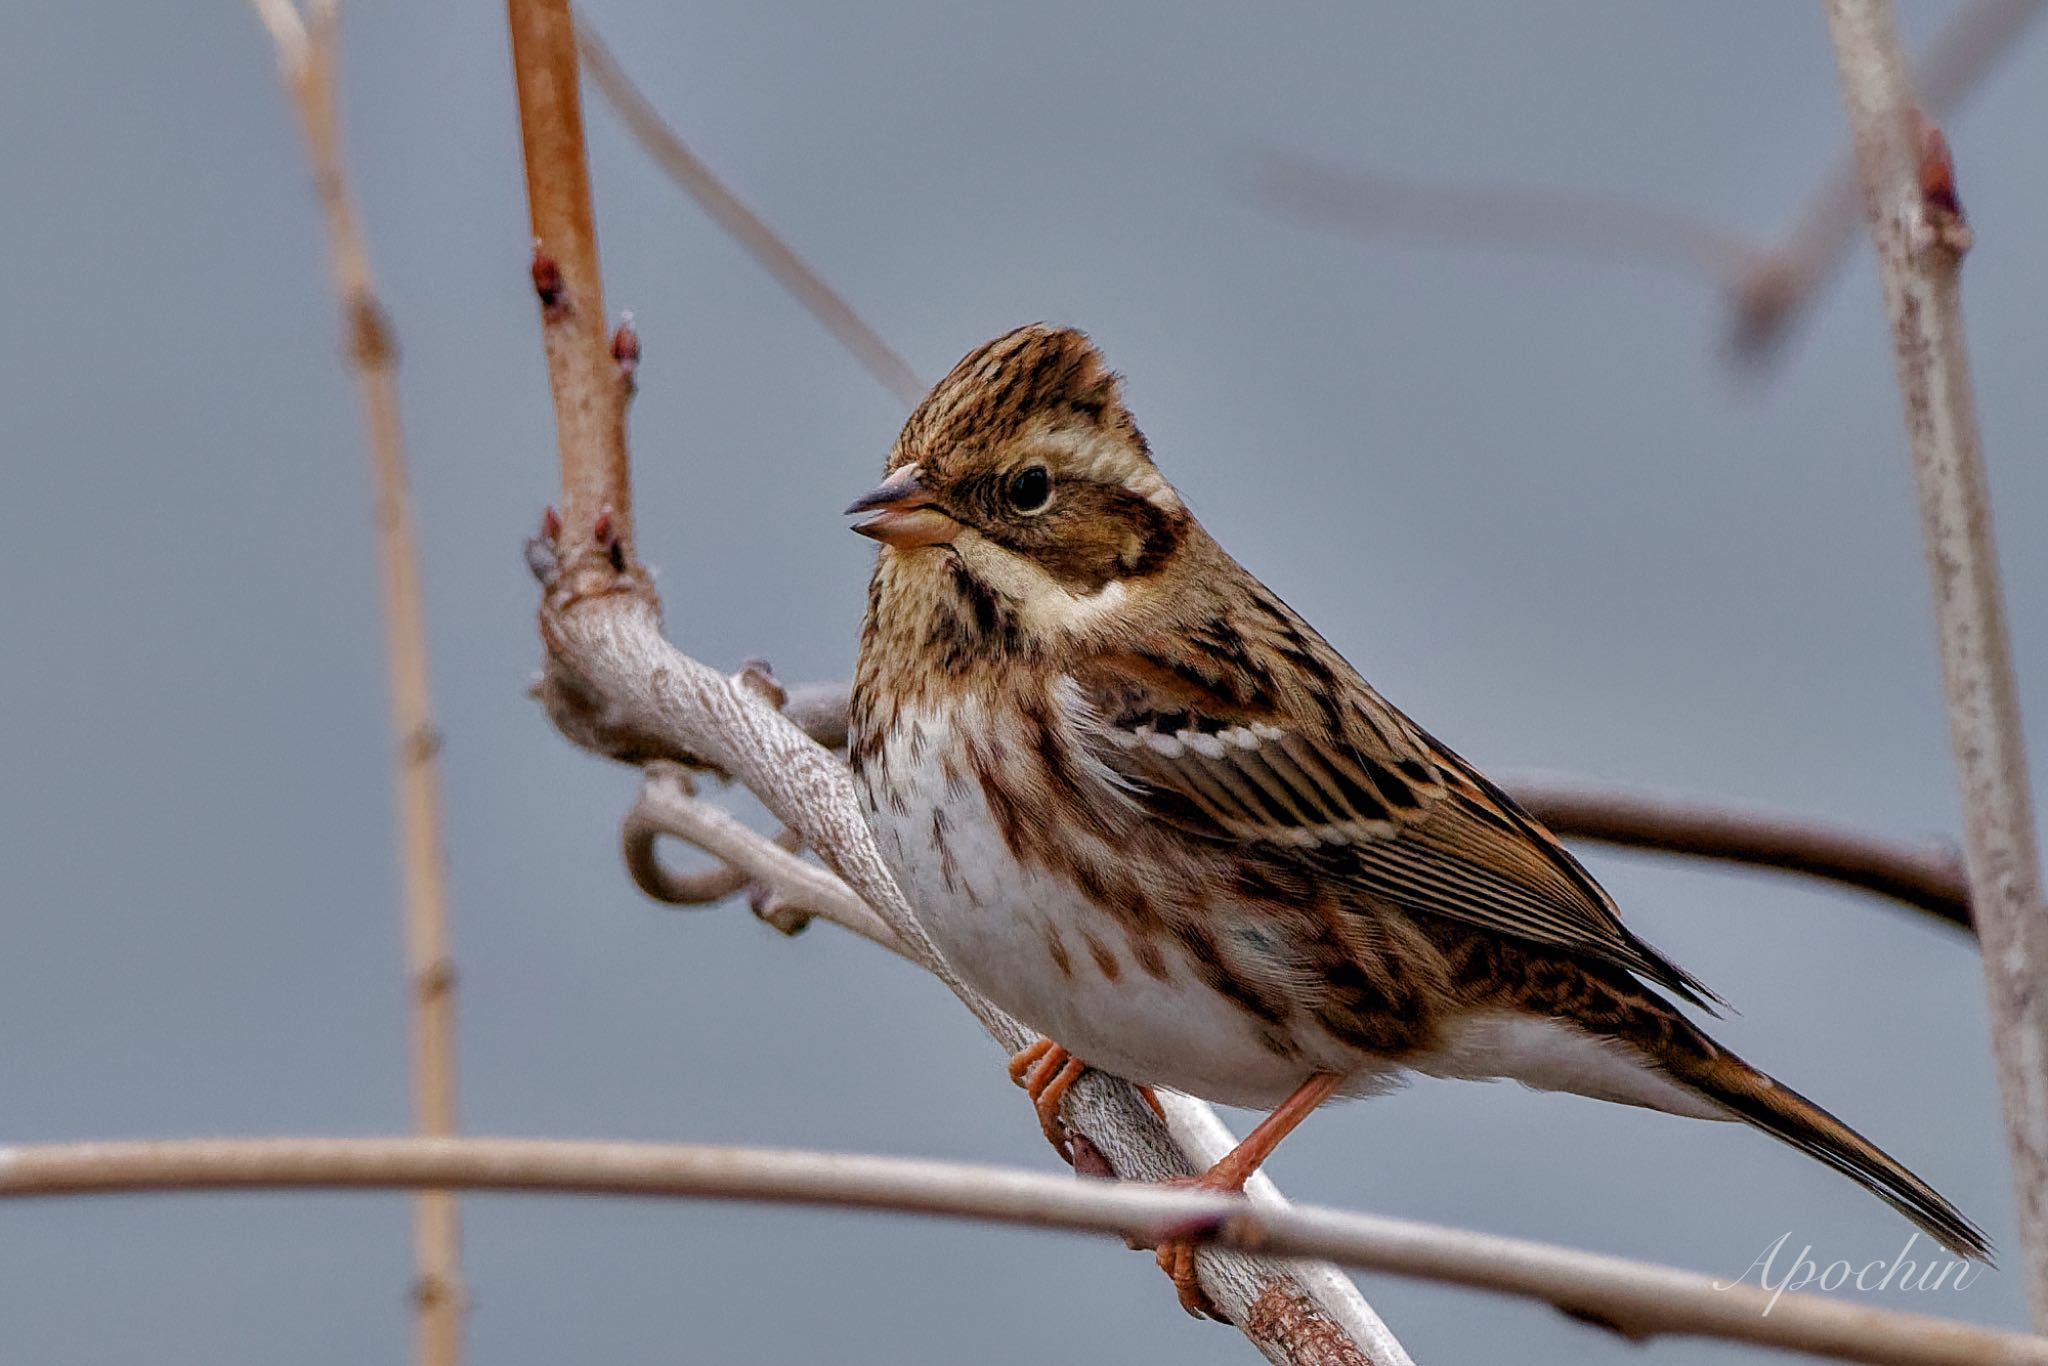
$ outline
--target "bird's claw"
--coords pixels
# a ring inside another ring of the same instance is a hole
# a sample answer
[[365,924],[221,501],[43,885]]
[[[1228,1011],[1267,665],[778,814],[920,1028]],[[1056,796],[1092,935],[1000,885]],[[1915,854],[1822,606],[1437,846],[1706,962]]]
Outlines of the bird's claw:
[[1071,1164],[1074,1159],[1073,1148],[1060,1111],[1065,1094],[1087,1069],[1087,1065],[1049,1039],[1040,1039],[1012,1056],[1008,1070],[1012,1081],[1024,1088],[1033,1105],[1046,1138],[1063,1159]]
[[[1192,1317],[1230,1323],[1200,1283],[1196,1259],[1200,1244],[1214,1237],[1223,1226],[1223,1218],[1215,1216],[1203,1216],[1183,1221],[1164,1230],[1155,1245],[1155,1260],[1174,1285],[1181,1307]],[[1207,1191],[1233,1191],[1232,1187],[1201,1177],[1179,1177],[1160,1183],[1170,1188]]]

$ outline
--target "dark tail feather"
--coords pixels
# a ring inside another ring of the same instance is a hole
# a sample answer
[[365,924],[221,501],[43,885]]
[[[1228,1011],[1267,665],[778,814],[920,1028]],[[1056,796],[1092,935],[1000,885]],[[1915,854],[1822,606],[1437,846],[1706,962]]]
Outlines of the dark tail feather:
[[1955,1254],[1990,1262],[1993,1249],[1983,1233],[1927,1183],[1821,1107],[1700,1036],[1703,1050],[1675,1068],[1667,1058],[1663,1066],[1674,1078],[1732,1112],[1737,1117],[1843,1173],[1901,1213],[1925,1233]]

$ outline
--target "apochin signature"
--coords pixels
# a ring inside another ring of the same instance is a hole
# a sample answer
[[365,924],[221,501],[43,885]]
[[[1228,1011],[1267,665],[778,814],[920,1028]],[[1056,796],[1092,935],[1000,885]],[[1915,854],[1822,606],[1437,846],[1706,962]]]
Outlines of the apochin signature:
[[1811,1245],[1803,1246],[1778,1268],[1792,1234],[1789,1230],[1767,1246],[1742,1273],[1732,1280],[1713,1282],[1717,1290],[1728,1290],[1747,1281],[1755,1272],[1755,1283],[1772,1294],[1762,1313],[1768,1315],[1785,1292],[1813,1288],[1831,1292],[1853,1286],[1858,1291],[1871,1292],[1893,1289],[1925,1291],[1965,1289],[1983,1269],[1982,1264],[1940,1254],[1919,1262],[1909,1257],[1921,1235],[1913,1232],[1895,1256],[1857,1264],[1846,1259],[1817,1263]]

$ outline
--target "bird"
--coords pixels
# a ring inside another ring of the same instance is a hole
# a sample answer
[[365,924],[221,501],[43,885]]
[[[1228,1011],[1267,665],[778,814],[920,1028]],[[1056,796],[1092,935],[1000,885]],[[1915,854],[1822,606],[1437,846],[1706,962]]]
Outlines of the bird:
[[[846,509],[877,542],[849,714],[849,765],[875,843],[945,961],[964,981],[1044,1037],[1012,1060],[1051,1141],[1065,1152],[1059,1101],[1084,1068],[1270,1114],[1194,1185],[1237,1192],[1283,1138],[1328,1099],[1380,1095],[1414,1076],[1502,1080],[1695,1118],[1744,1122],[1846,1174],[1958,1256],[1990,1260],[1987,1238],[1934,1188],[1827,1111],[1720,1046],[1680,1006],[1715,1014],[1721,998],[1623,924],[1614,901],[1563,843],[1485,776],[1382,697],[1322,636],[1222,548],[1163,475],[1123,399],[1122,381],[1082,331],[1033,323],[969,352],[907,418],[878,485]],[[1166,1238],[1156,1252],[1189,1312],[1220,1317],[1196,1281],[1192,1235]]]

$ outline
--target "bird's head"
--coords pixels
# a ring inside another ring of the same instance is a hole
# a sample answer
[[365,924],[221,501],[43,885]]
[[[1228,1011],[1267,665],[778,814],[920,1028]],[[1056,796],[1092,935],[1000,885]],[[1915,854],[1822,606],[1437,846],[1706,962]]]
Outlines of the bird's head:
[[886,479],[847,510],[868,515],[852,528],[883,543],[896,576],[935,588],[951,579],[960,592],[991,594],[1009,628],[1038,643],[1129,607],[1129,598],[1172,564],[1190,536],[1194,521],[1152,461],[1146,442],[1121,400],[1120,383],[1082,332],[1039,324],[1018,329],[965,356],[909,418],[890,455]]

